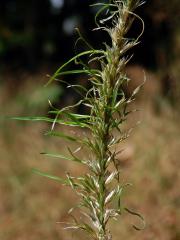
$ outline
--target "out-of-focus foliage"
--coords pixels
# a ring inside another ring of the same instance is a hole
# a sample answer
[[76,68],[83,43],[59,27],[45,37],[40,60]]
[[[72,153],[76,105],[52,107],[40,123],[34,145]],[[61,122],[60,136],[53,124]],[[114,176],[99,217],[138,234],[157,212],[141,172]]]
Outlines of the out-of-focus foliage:
[[179,10],[180,8],[179,4],[179,0],[173,0],[169,2],[168,0],[153,0],[148,2],[151,4],[151,7],[149,7],[149,11],[153,17],[153,14],[157,15],[158,12],[159,14],[159,15],[163,13],[164,16],[168,17],[170,23],[171,22],[178,21],[179,16],[180,18],[180,14]]
[[[1,54],[0,59],[2,63],[12,64],[18,67],[29,67],[33,68],[47,60],[50,61],[62,59],[66,55],[70,55],[73,50],[70,39],[74,33],[75,26],[78,26],[84,29],[88,19],[92,19],[89,8],[89,1],[69,1],[55,0],[57,1],[49,0],[33,0],[29,1],[15,0],[2,0],[0,6],[0,52]],[[84,28],[80,26],[84,24]]]
[[[92,34],[91,30],[95,27],[93,17],[95,13],[95,9],[89,7],[89,5],[97,1],[71,0],[66,1],[62,0],[33,0],[29,1],[17,0],[1,0],[0,9],[0,62],[6,64],[12,64],[16,67],[29,67],[34,68],[46,61],[51,62],[58,62],[65,58],[71,57],[74,50],[72,42],[73,40],[72,36],[75,34],[74,28],[79,27],[83,34],[89,39],[92,44],[96,45],[99,39],[99,45],[105,35],[98,35],[98,39],[96,33]],[[170,4],[168,0],[148,0],[143,8],[139,10],[139,14],[143,17],[146,27],[142,43],[144,47],[142,52],[138,47],[136,60],[142,64],[151,68],[155,65],[158,67],[159,61],[156,54],[157,48],[162,45],[166,52],[168,48],[168,57],[173,48],[172,43],[178,27],[177,23],[179,15],[179,0],[172,0]],[[136,26],[134,31],[137,35],[140,26]],[[148,59],[146,56],[149,54]]]
[[[88,6],[97,0],[33,0],[29,1],[17,0],[1,0],[0,7],[0,72],[8,72],[13,74],[14,88],[22,84],[19,75],[23,69],[32,71],[38,70],[40,66],[44,65],[51,69],[50,73],[59,66],[62,60],[70,58],[74,53],[83,50],[85,46],[78,44],[75,48],[74,41],[78,37],[74,29],[78,27],[83,35],[95,48],[99,48],[102,41],[107,42],[108,38],[107,34],[91,30],[95,27],[94,18],[97,8],[91,8]],[[161,94],[166,97],[171,104],[177,104],[180,98],[179,75],[179,55],[180,51],[179,42],[179,37],[180,33],[179,29],[180,9],[179,0],[172,0],[170,3],[166,0],[147,0],[143,8],[138,9],[138,13],[145,22],[145,31],[141,40],[141,47],[137,46],[135,52],[133,59],[130,64],[140,65],[147,69],[157,73],[162,86]],[[140,24],[136,21],[130,32],[130,36],[137,36],[140,31]],[[1,76],[0,81],[6,80]],[[77,80],[75,76],[74,80]]]

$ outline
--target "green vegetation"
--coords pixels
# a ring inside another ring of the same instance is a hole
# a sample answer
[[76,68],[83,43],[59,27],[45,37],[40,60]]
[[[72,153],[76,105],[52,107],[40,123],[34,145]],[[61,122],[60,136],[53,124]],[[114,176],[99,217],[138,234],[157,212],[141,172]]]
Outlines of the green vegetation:
[[[44,81],[43,76],[52,72],[63,59],[69,59],[73,53],[74,44],[69,40],[73,38],[73,30],[69,36],[64,34],[64,22],[74,19],[73,25],[78,26],[82,33],[95,48],[106,51],[106,46],[101,42],[106,41],[111,49],[111,41],[105,31],[90,31],[95,27],[92,23],[95,12],[103,6],[105,11],[100,11],[96,17],[96,22],[103,26],[114,27],[110,19],[102,24],[98,21],[109,16],[108,5],[98,5],[92,8],[88,7],[90,1],[73,0],[69,1],[64,1],[64,5],[59,11],[51,9],[50,0],[27,1],[15,1],[7,0],[1,2],[0,9],[1,14],[0,32],[1,36],[0,45],[1,58],[0,95],[0,194],[1,198],[0,205],[0,239],[7,240],[13,240],[25,239],[30,240],[89,239],[83,231],[78,231],[74,224],[76,219],[79,224],[88,223],[95,230],[89,220],[82,214],[82,210],[89,214],[88,209],[82,208],[77,204],[81,201],[79,187],[72,190],[69,186],[69,175],[77,184],[83,178],[90,174],[87,164],[81,164],[79,160],[85,162],[92,159],[96,159],[91,150],[76,140],[87,138],[94,142],[91,130],[85,126],[91,115],[91,109],[83,105],[85,101],[57,115],[58,110],[52,106],[73,105],[78,96],[67,82],[73,84],[80,84],[84,86],[74,86],[74,90],[80,94],[83,98],[87,96],[85,86],[89,89],[93,87],[90,75],[88,81],[88,68],[102,70],[99,60],[100,55],[84,55],[74,60],[58,73],[59,82],[54,82],[47,87],[43,88]],[[140,95],[127,107],[130,112],[136,105],[143,111],[135,111],[120,126],[122,133],[133,127],[138,120],[143,120],[136,130],[131,132],[131,136],[110,148],[111,153],[117,152],[116,161],[120,167],[120,188],[128,182],[133,183],[133,187],[129,187],[122,192],[120,200],[121,216],[117,217],[117,221],[109,221],[106,227],[113,233],[113,240],[125,239],[132,240],[180,240],[180,200],[179,195],[180,183],[179,164],[180,148],[179,99],[180,94],[178,78],[179,48],[178,7],[179,0],[172,0],[170,6],[168,1],[158,0],[150,0],[135,12],[142,17],[145,23],[145,32],[140,40],[143,43],[126,53],[130,56],[134,51],[134,57],[122,71],[131,81],[122,85],[125,98],[129,99],[133,91],[143,80],[145,70],[147,80]],[[147,221],[147,227],[142,231],[133,230],[131,223],[141,227],[141,220],[126,212],[127,207],[142,213]],[[135,21],[126,37],[136,37],[141,30],[141,21]],[[40,116],[23,118],[32,121],[8,121],[2,116]],[[85,51],[92,51],[92,47],[84,42],[81,35],[77,46],[82,50],[85,45]],[[107,193],[116,188],[118,183],[115,178],[107,187]],[[118,195],[106,208],[117,208],[118,201]],[[119,131],[115,129],[109,134],[116,137],[120,136]],[[112,163],[109,164],[108,173],[116,171]],[[64,231],[62,227],[69,227],[73,225],[75,230]],[[53,131],[44,134],[52,126],[56,137],[51,137]],[[39,175],[32,173],[32,167],[40,170],[35,170]],[[75,206],[69,214],[67,214],[70,206]],[[87,119],[82,118],[82,113],[86,113]],[[50,108],[46,102],[50,98]],[[74,74],[68,76],[67,70]],[[113,116],[119,119],[117,112]],[[90,60],[97,56],[96,61]],[[112,5],[111,10],[116,10]],[[47,114],[47,109],[52,111]],[[122,99],[120,94],[118,100]],[[59,91],[60,86],[63,91]],[[70,221],[70,225],[65,224]]]
[[[67,179],[65,179],[35,170],[34,171],[43,176],[59,181],[65,185],[69,186],[76,192],[80,199],[78,206],[82,215],[79,221],[73,215],[73,222],[68,223],[66,228],[83,230],[90,235],[91,239],[104,240],[109,240],[113,238],[108,228],[108,224],[111,219],[116,219],[125,211],[140,218],[144,222],[143,216],[127,208],[121,202],[121,198],[125,187],[129,185],[128,183],[122,183],[120,176],[120,166],[118,156],[123,150],[116,150],[117,145],[128,138],[133,128],[124,131],[123,125],[129,115],[133,111],[129,109],[129,105],[134,101],[136,96],[143,84],[137,87],[133,92],[130,97],[126,96],[123,90],[130,80],[126,75],[125,70],[126,65],[131,58],[127,56],[127,51],[137,45],[144,29],[144,24],[141,18],[133,11],[144,2],[140,1],[134,1],[130,0],[124,1],[119,1],[115,0],[108,3],[99,3],[94,5],[101,7],[96,16],[97,30],[103,30],[107,32],[111,39],[111,46],[105,45],[105,49],[97,50],[93,48],[87,43],[79,32],[79,40],[82,40],[91,49],[78,54],[61,66],[50,79],[47,85],[58,78],[63,75],[80,74],[82,73],[88,75],[91,86],[89,90],[80,85],[67,85],[75,89],[84,97],[79,102],[72,106],[68,106],[59,110],[53,107],[49,114],[55,115],[55,118],[41,117],[14,118],[20,120],[42,121],[53,122],[51,130],[45,135],[53,136],[76,143],[80,146],[75,150],[68,148],[69,156],[49,153],[44,153],[45,155],[72,161],[74,161],[87,167],[84,175],[75,177],[67,173]],[[70,135],[55,130],[57,124],[65,125],[69,127],[77,127],[87,129],[85,136],[77,136],[76,132]],[[136,39],[131,39],[127,38],[127,33],[135,19],[139,20],[142,24],[142,31]],[[79,105],[85,105],[89,110],[89,114],[76,114],[71,111]],[[69,71],[63,70],[67,65],[75,61],[80,68]],[[86,157],[78,157],[77,154],[81,149],[86,149],[87,153]],[[100,15],[105,11],[107,16],[103,19],[99,20]],[[91,68],[91,62],[95,62],[99,68]],[[87,57],[88,64],[81,58],[85,56]],[[111,22],[111,27],[105,27],[110,20]],[[136,230],[140,230],[138,226],[132,225]],[[118,132],[116,135],[115,130]]]

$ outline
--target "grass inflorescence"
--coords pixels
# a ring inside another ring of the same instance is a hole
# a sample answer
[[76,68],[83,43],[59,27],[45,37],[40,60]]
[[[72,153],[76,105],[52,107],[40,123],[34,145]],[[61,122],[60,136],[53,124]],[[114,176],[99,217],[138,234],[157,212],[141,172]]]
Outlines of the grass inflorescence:
[[[66,179],[50,175],[36,170],[38,174],[45,176],[58,181],[72,188],[76,192],[80,199],[78,206],[81,210],[82,216],[81,221],[73,216],[73,222],[67,224],[67,228],[82,230],[89,234],[90,238],[96,240],[111,240],[112,236],[108,228],[108,224],[111,219],[116,219],[121,215],[124,210],[131,214],[137,216],[144,221],[142,216],[123,206],[121,202],[122,193],[127,184],[122,183],[120,177],[120,165],[117,157],[120,152],[115,150],[115,146],[129,137],[131,129],[124,131],[122,127],[131,112],[128,107],[134,100],[142,85],[138,86],[133,92],[129,98],[125,95],[124,88],[130,80],[126,75],[125,68],[131,57],[128,56],[128,51],[138,44],[144,29],[144,24],[142,20],[134,11],[138,6],[144,3],[140,0],[112,0],[107,3],[98,3],[93,5],[100,7],[95,18],[97,26],[95,30],[106,31],[109,35],[111,41],[110,45],[104,44],[102,49],[95,49],[89,44],[84,39],[79,31],[79,40],[84,41],[89,49],[76,55],[60,67],[50,79],[47,85],[56,80],[61,81],[59,78],[64,75],[87,74],[91,86],[88,90],[84,86],[78,85],[68,85],[68,87],[72,87],[83,96],[81,100],[72,106],[68,106],[59,110],[53,107],[49,114],[53,114],[54,118],[44,117],[19,118],[22,120],[43,121],[52,122],[52,128],[46,135],[59,137],[69,141],[78,143],[79,147],[74,151],[68,148],[69,156],[65,156],[60,154],[44,153],[46,155],[76,162],[85,166],[87,170],[86,174],[76,177],[72,176],[68,173]],[[81,137],[56,131],[56,124],[87,129],[88,134]],[[142,31],[137,38],[133,39],[127,38],[127,34],[135,19],[139,20],[142,24]],[[81,105],[86,106],[89,110],[89,114],[78,114],[74,113],[73,108]],[[76,154],[84,148],[88,150],[88,154],[82,159]],[[66,66],[75,62],[79,68],[66,71]],[[95,62],[98,68],[91,68],[92,62]],[[83,57],[89,58],[86,64]],[[136,226],[133,227],[137,230],[141,229]],[[102,14],[106,16],[100,20]],[[115,129],[119,134],[114,134]]]

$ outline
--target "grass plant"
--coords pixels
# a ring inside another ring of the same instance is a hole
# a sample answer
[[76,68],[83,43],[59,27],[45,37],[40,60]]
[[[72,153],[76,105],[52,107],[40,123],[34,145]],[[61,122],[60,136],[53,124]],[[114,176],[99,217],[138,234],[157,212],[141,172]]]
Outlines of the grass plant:
[[[61,154],[43,153],[46,155],[76,162],[85,166],[86,172],[84,175],[75,177],[68,173],[66,179],[35,170],[36,173],[58,181],[70,187],[76,192],[79,197],[79,202],[78,207],[82,216],[80,220],[73,216],[73,221],[67,224],[66,229],[72,229],[83,230],[89,235],[90,239],[99,240],[112,240],[112,234],[108,228],[108,224],[111,219],[116,219],[125,211],[138,217],[144,222],[143,216],[127,208],[121,201],[122,195],[125,187],[130,184],[121,182],[120,171],[120,163],[117,156],[124,150],[116,151],[116,145],[127,139],[130,135],[132,129],[124,130],[123,125],[127,120],[128,116],[135,110],[130,110],[129,106],[134,101],[136,96],[143,84],[137,87],[133,92],[130,97],[126,96],[124,89],[130,80],[126,74],[125,68],[131,57],[127,55],[129,50],[138,44],[144,29],[144,24],[141,18],[134,12],[137,7],[144,3],[140,0],[112,0],[107,3],[99,3],[93,4],[99,8],[95,18],[97,26],[95,30],[102,31],[106,31],[112,41],[110,45],[104,44],[101,49],[94,49],[83,37],[79,31],[79,40],[83,41],[89,49],[76,55],[60,67],[50,79],[47,85],[54,81],[58,81],[67,84],[67,88],[73,88],[82,96],[81,100],[72,106],[68,106],[61,109],[57,109],[51,105],[52,109],[49,113],[53,117],[38,117],[16,118],[21,120],[44,121],[53,123],[51,129],[45,135],[58,137],[78,144],[78,148],[75,150],[68,149],[69,155],[65,156]],[[62,75],[87,74],[91,86],[89,90],[83,86],[74,84],[70,85],[59,79]],[[72,128],[76,127],[84,129],[85,134],[80,137],[73,133],[68,134],[55,130],[58,124],[67,126]],[[139,20],[142,25],[142,32],[134,39],[127,38],[127,34],[134,20]],[[76,114],[73,109],[81,105],[88,107],[88,114]],[[67,65],[75,62],[78,69],[66,70]],[[89,153],[81,159],[78,154],[83,148]],[[97,63],[92,65],[100,66],[97,68],[91,68],[91,62]],[[133,227],[137,230],[141,229],[134,225]],[[72,216],[73,209],[70,212]],[[100,16],[104,16],[102,20]]]

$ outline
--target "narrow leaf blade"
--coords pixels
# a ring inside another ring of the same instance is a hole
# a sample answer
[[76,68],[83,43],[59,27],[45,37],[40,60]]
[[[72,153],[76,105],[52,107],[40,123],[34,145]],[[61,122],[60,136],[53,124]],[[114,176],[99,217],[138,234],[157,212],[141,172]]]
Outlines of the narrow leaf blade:
[[67,184],[67,181],[66,180],[61,178],[57,176],[51,175],[51,174],[40,171],[38,169],[34,169],[33,167],[32,172],[41,176],[46,177],[53,180],[60,182],[63,184]]

